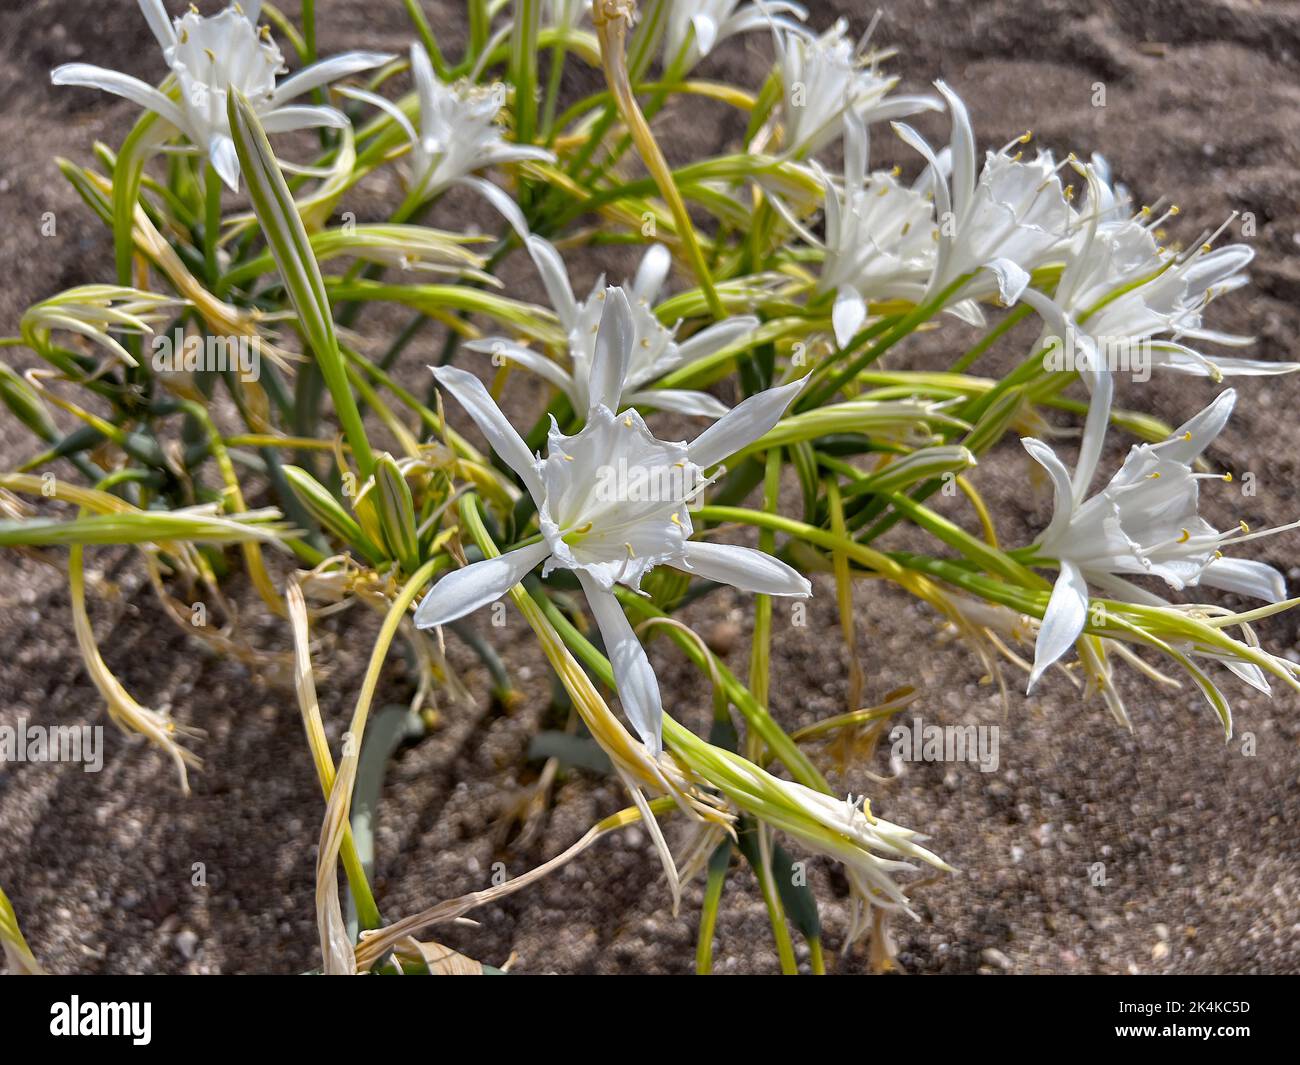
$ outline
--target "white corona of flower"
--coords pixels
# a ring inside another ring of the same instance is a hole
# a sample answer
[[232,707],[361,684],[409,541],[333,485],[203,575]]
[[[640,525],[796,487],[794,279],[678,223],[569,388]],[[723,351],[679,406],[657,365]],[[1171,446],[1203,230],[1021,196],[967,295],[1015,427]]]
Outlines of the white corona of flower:
[[177,100],[130,75],[83,63],[64,64],[52,72],[53,84],[98,88],[133,101],[171,124],[207,157],[223,182],[234,191],[239,187],[239,164],[226,115],[228,94],[233,88],[247,97],[268,133],[324,126],[340,128],[347,125],[347,118],[333,107],[296,105],[290,102],[330,82],[387,63],[393,56],[371,52],[351,52],[322,60],[277,83],[277,76],[286,72],[282,54],[265,27],[259,32],[257,25],[262,0],[235,3],[214,16],[203,17],[193,8],[178,20],[169,20],[161,0],[139,0],[140,7],[159,44],[179,91]]
[[[449,623],[501,597],[538,565],[573,570],[582,586],[605,643],[625,713],[652,754],[661,750],[662,708],[658,684],[647,657],[612,590],[617,583],[638,590],[643,575],[657,565],[669,565],[694,575],[749,591],[776,595],[809,596],[810,583],[787,565],[760,551],[731,545],[692,541],[688,504],[707,483],[705,471],[768,432],[803,386],[801,380],[751,396],[690,443],[658,441],[635,410],[618,411],[633,347],[632,310],[622,289],[608,288],[603,303],[590,387],[591,404],[583,430],[566,438],[553,423],[545,459],[533,456],[477,378],[461,369],[446,367],[433,369],[438,383],[454,396],[479,427],[499,457],[518,474],[536,504],[542,540],[466,567],[440,579],[417,608],[415,624],[423,628]],[[610,470],[636,470],[661,491],[630,493],[601,491]]]
[[739,0],[670,0],[664,39],[664,66],[670,68],[680,61],[682,74],[688,73],[719,44],[728,38],[769,26],[780,27],[796,33],[804,32],[796,20],[806,19],[806,11],[800,4],[778,0],[766,3],[743,3]]
[[843,348],[864,324],[869,299],[904,299],[917,303],[923,298],[935,261],[934,220],[932,202],[914,189],[901,186],[892,173],[878,172],[867,175],[867,130],[855,113],[845,116],[845,162],[843,188],[838,190],[828,176],[823,174],[825,225],[824,256],[818,292],[836,292],[832,318],[837,343]]
[[[729,409],[709,393],[680,389],[650,389],[652,383],[672,371],[709,356],[752,333],[760,323],[753,316],[741,316],[707,327],[680,343],[660,322],[653,310],[672,262],[666,246],[651,244],[639,266],[635,280],[621,287],[631,308],[632,349],[619,402],[621,406],[642,405],[683,414],[718,418]],[[466,344],[466,348],[512,361],[547,379],[570,397],[575,411],[581,413],[590,406],[590,380],[596,361],[596,343],[606,298],[605,278],[599,278],[585,301],[577,302],[561,256],[550,243],[534,235],[525,241],[566,334],[571,368],[567,370],[540,353],[504,338],[488,338]]]
[[998,294],[1005,305],[1015,304],[1029,282],[1032,269],[1063,260],[1072,228],[1073,212],[1065,197],[1057,165],[1049,152],[1039,152],[1033,162],[1009,154],[1011,144],[996,152],[986,152],[983,168],[977,173],[975,141],[966,106],[950,88],[941,81],[934,84],[947,102],[952,119],[950,158],[944,163],[912,128],[895,123],[895,131],[927,160],[938,225],[937,261],[926,298],[935,297],[965,275],[977,275],[948,301]]
[[791,156],[802,158],[813,155],[840,135],[844,115],[851,111],[865,124],[913,115],[922,111],[943,109],[939,101],[930,96],[890,95],[900,79],[880,73],[873,57],[864,54],[869,34],[855,47],[847,37],[847,23],[840,19],[821,37],[811,38],[801,32],[775,32],[778,72],[783,90],[782,115],[785,149]]
[[1036,554],[1059,561],[1060,570],[1037,638],[1030,690],[1044,671],[1074,644],[1086,624],[1089,583],[1124,601],[1158,604],[1162,601],[1130,583],[1128,576],[1158,576],[1174,589],[1203,585],[1277,603],[1286,597],[1285,582],[1280,572],[1259,561],[1223,558],[1220,548],[1268,533],[1247,533],[1240,527],[1221,533],[1199,516],[1198,482],[1223,476],[1193,472],[1192,465],[1224,429],[1236,399],[1230,388],[1161,443],[1136,445],[1102,492],[1087,496],[1101,447],[1087,438],[1097,430],[1090,423],[1073,478],[1048,444],[1026,437],[1021,444],[1049,474],[1054,488],[1054,514],[1048,527],[1036,542]]

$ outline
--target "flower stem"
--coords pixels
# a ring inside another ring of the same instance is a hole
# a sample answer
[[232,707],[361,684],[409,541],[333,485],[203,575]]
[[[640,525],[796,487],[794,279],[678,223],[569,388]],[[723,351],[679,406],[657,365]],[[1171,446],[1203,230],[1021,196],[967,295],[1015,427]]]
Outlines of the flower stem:
[[732,844],[725,839],[715,850],[708,865],[708,872],[701,909],[696,952],[696,974],[709,976],[712,972],[712,944],[718,912],[730,861]]
[[209,161],[203,169],[204,205],[203,244],[205,274],[210,286],[217,286],[220,281],[220,272],[218,259],[218,250],[221,222],[221,197],[222,183],[214,167]]
[[627,71],[625,49],[626,32],[635,8],[633,0],[599,0],[593,6],[593,16],[601,49],[602,60],[607,80],[621,115],[644,163],[654,179],[670,210],[677,230],[712,315],[719,320],[726,318],[726,312],[715,290],[708,266],[698,242],[692,221],[666,161],[635,98]]

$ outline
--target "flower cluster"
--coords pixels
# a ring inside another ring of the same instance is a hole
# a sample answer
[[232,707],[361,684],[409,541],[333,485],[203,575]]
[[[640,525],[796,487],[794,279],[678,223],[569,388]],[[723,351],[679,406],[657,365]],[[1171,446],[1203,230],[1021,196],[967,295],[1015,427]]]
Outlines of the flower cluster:
[[[1223,435],[1239,393],[1220,382],[1295,372],[1300,363],[1243,356],[1252,339],[1216,327],[1214,302],[1246,284],[1253,248],[1228,240],[1236,216],[1180,245],[1168,232],[1180,212],[1160,198],[1142,207],[1101,157],[1031,147],[1032,134],[1005,129],[984,148],[961,96],[945,81],[907,93],[875,20],[860,33],[786,0],[664,0],[638,23],[633,0],[468,5],[464,54],[446,56],[418,4],[407,4],[415,38],[393,54],[357,50],[317,61],[315,23],[275,40],[256,1],[170,19],[161,0],[138,0],[165,59],[156,85],[82,62],[57,67],[54,84],[103,89],[145,109],[121,147],[59,168],[113,234],[116,284],[80,284],[31,306],[6,344],[30,348],[42,365],[22,373],[0,362],[0,400],[39,442],[20,470],[0,474],[0,547],[43,552],[66,546],[76,644],[112,718],[192,769],[198,732],[134,701],[99,655],[86,598],[84,549],[110,543],[138,547],[165,613],[214,650],[292,677],[327,806],[317,859],[317,917],[326,972],[396,968],[425,953],[414,932],[519,889],[568,858],[384,928],[350,824],[353,781],[377,779],[389,752],[365,730],[382,669],[400,639],[416,676],[402,728],[421,734],[471,699],[443,652],[456,639],[482,660],[505,706],[523,698],[470,614],[509,598],[536,636],[573,712],[523,816],[533,832],[558,766],[576,750],[626,785],[633,805],[594,826],[571,853],[636,820],[645,823],[677,905],[682,875],[710,866],[699,966],[706,970],[728,860],[739,854],[761,883],[783,969],[796,970],[791,923],[808,939],[811,968],[823,968],[817,906],[776,839],[842,864],[853,896],[841,925],[846,948],[869,930],[879,965],[891,962],[885,914],[914,912],[901,879],[917,863],[948,870],[917,833],[840,794],[861,787],[886,720],[923,691],[869,698],[874,674],[860,662],[854,590],[915,596],[968,642],[1010,706],[1009,662],[1038,690],[1050,669],[1083,683],[1131,728],[1112,670],[1118,660],[1173,688],[1189,677],[1231,734],[1231,709],[1212,669],[1262,691],[1300,687],[1300,666],[1265,649],[1253,625],[1290,605],[1281,569],[1247,554],[1261,531],[1213,518],[1233,480]],[[337,766],[317,701],[311,624],[354,603],[384,618]],[[828,592],[848,659],[843,712],[817,722],[773,666],[785,626],[804,624],[814,586]],[[980,495],[985,469],[1006,457],[1052,489],[1052,517],[1022,547],[1003,547],[1004,517]],[[175,338],[238,339],[271,356],[251,378],[211,366],[160,374],[140,348],[156,326]],[[755,597],[744,681],[687,621],[726,587]],[[660,146],[694,107],[736,108],[746,137],[740,149],[683,161]],[[248,645],[220,578],[239,566],[267,610],[292,625],[293,656]],[[570,273],[632,244],[640,257],[630,279],[577,294]],[[748,85],[713,80],[718,53],[738,35],[771,55]],[[1201,413],[1154,411],[1148,370],[1188,377]],[[661,688],[645,642],[672,640],[701,684]],[[304,165],[282,163],[267,135],[318,128]],[[490,234],[455,217],[457,187],[494,207]],[[364,936],[348,937],[337,887],[342,864]],[[197,588],[225,614],[221,624],[185,620]],[[692,843],[676,857],[659,822],[679,814]],[[603,76],[603,92],[571,92],[574,61]],[[25,969],[36,964],[6,914],[4,948]],[[381,209],[360,224],[344,199],[360,186]],[[76,511],[41,517],[19,497],[51,497]],[[901,167],[872,169],[882,137],[900,148]],[[269,546],[295,559],[288,579],[264,563]],[[374,303],[411,317],[391,337]],[[708,742],[680,720],[713,710]],[[1211,591],[1260,601],[1241,611],[1212,601]],[[920,332],[931,336],[924,370],[908,357]],[[1073,456],[1047,442],[1070,434],[1079,428]],[[1013,369],[974,373],[1006,354]]]

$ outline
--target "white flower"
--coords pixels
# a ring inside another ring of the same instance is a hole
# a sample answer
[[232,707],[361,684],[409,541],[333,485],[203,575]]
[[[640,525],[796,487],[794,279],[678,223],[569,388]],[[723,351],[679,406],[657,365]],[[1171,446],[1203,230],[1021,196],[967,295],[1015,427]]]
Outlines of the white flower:
[[862,919],[872,905],[890,911],[899,909],[916,918],[902,889],[894,879],[894,873],[917,871],[906,859],[919,860],[945,872],[953,872],[952,867],[919,843],[928,837],[913,830],[872,815],[863,797],[842,800],[799,784],[774,778],[776,786],[788,801],[804,812],[822,831],[810,831],[794,819],[787,820],[778,815],[767,821],[800,841],[811,850],[828,856],[840,862],[853,890],[854,906],[852,922],[846,937],[851,944],[870,926]]
[[878,73],[874,57],[862,54],[867,41],[866,35],[856,49],[846,37],[847,23],[840,19],[821,37],[810,38],[801,32],[776,32],[777,70],[783,89],[782,115],[785,148],[791,156],[804,157],[815,153],[839,136],[843,117],[849,111],[857,115],[863,124],[902,117],[928,110],[941,110],[940,102],[929,96],[889,95],[900,79]]
[[926,297],[932,299],[966,274],[979,275],[948,300],[989,295],[996,291],[1007,306],[1016,302],[1029,282],[1032,269],[1063,259],[1073,216],[1050,152],[1039,152],[1031,163],[1009,154],[1010,144],[998,152],[988,152],[978,177],[974,135],[964,103],[942,81],[934,83],[948,104],[953,123],[949,161],[941,163],[927,143],[909,126],[894,124],[897,133],[928,160],[938,223],[937,262]]
[[1098,359],[1095,370],[1115,369],[1114,357],[1125,353],[1130,364],[1140,355],[1150,366],[1218,380],[1231,375],[1257,376],[1295,372],[1300,364],[1224,357],[1201,353],[1184,341],[1201,340],[1228,346],[1248,346],[1254,339],[1204,328],[1201,315],[1211,299],[1246,284],[1244,269],[1253,258],[1253,250],[1241,244],[1210,250],[1217,233],[1200,242],[1191,253],[1179,256],[1159,247],[1154,234],[1175,209],[1159,217],[1146,207],[1135,217],[1114,219],[1111,193],[1096,165],[1083,168],[1089,184],[1089,200],[1083,226],[1069,253],[1068,260],[1052,297],[1027,288],[1021,297],[1039,311],[1055,338],[1085,338],[1084,350]]
[[817,291],[836,293],[832,317],[837,343],[844,348],[866,320],[868,300],[897,299],[921,302],[935,261],[934,221],[931,201],[917,191],[900,185],[892,173],[876,172],[867,177],[867,137],[865,127],[856,114],[845,115],[845,159],[843,189],[839,189],[823,174],[825,221],[824,259]]
[[159,115],[187,137],[191,144],[207,157],[227,187],[238,190],[240,164],[230,135],[226,101],[231,88],[246,95],[268,133],[323,126],[346,127],[346,116],[332,107],[292,105],[291,101],[330,82],[387,63],[393,56],[370,52],[350,52],[321,61],[277,83],[277,76],[286,72],[282,54],[264,27],[259,34],[257,20],[262,0],[251,0],[242,7],[237,2],[213,17],[203,17],[193,8],[182,17],[170,22],[161,0],[139,0],[140,7],[161,48],[179,89],[178,101],[130,75],[83,63],[64,64],[52,72],[53,84],[91,87],[122,96]]
[[1223,430],[1235,402],[1235,391],[1228,389],[1162,443],[1136,445],[1102,492],[1086,497],[1101,447],[1089,441],[1089,428],[1073,478],[1049,446],[1031,437],[1021,440],[1028,453],[1050,474],[1054,490],[1054,518],[1036,542],[1036,555],[1057,560],[1061,567],[1038,635],[1029,687],[1078,640],[1086,622],[1089,583],[1125,601],[1161,603],[1126,579],[1131,576],[1157,576],[1177,590],[1201,584],[1276,603],[1286,597],[1283,575],[1262,562],[1222,557],[1220,548],[1264,533],[1245,535],[1240,527],[1221,533],[1198,515],[1198,481],[1206,478],[1225,479],[1218,475],[1193,473],[1192,464]]
[[1091,171],[1096,177],[1098,184],[1089,207],[1096,214],[1098,221],[1102,223],[1126,221],[1132,214],[1132,197],[1128,187],[1114,180],[1109,162],[1101,154],[1093,152],[1090,161]]
[[[626,714],[653,754],[661,749],[662,708],[658,684],[646,656],[612,590],[616,582],[637,590],[643,575],[657,565],[669,565],[699,577],[766,594],[808,596],[811,585],[791,568],[762,552],[737,546],[692,541],[688,503],[707,482],[704,472],[770,430],[804,383],[798,381],[751,396],[689,444],[656,440],[634,409],[617,413],[633,351],[632,311],[623,291],[610,287],[604,301],[590,386],[591,403],[585,427],[574,436],[564,437],[553,423],[545,459],[534,457],[476,377],[461,369],[434,368],[438,383],[456,397],[487,438],[496,454],[518,474],[536,505],[543,539],[444,576],[419,605],[415,621],[422,628],[449,623],[501,597],[539,564],[572,570],[580,581],[601,632]],[[625,493],[604,491],[611,471],[636,470],[655,491]]]
[[498,117],[506,99],[504,84],[477,86],[467,82],[449,86],[438,78],[423,44],[416,42],[411,45],[410,60],[419,102],[419,132],[396,105],[376,94],[351,90],[348,94],[381,108],[397,122],[411,143],[413,196],[421,203],[458,184],[476,189],[508,220],[522,238],[529,231],[520,208],[505,191],[474,173],[487,167],[526,160],[554,161],[554,154],[540,147],[511,143],[504,139]]
[[[729,409],[709,393],[690,390],[648,388],[651,383],[674,370],[714,354],[752,332],[760,324],[755,317],[743,316],[712,325],[681,342],[659,322],[652,308],[670,269],[671,257],[665,246],[653,243],[645,253],[633,282],[621,286],[631,308],[631,353],[618,406],[645,405],[682,414],[720,417]],[[525,241],[567,337],[571,370],[567,370],[538,352],[498,336],[469,343],[465,347],[514,361],[551,382],[570,397],[575,411],[581,413],[590,406],[590,380],[596,360],[596,343],[606,298],[604,278],[599,278],[585,301],[577,302],[560,253],[548,241],[534,235]]]
[[800,21],[806,18],[806,11],[800,4],[778,0],[765,3],[743,3],[739,0],[670,0],[664,39],[664,68],[672,69],[680,60],[682,74],[688,73],[719,44],[728,38],[768,26],[778,26],[797,32],[803,32],[798,23],[783,16],[792,16]]

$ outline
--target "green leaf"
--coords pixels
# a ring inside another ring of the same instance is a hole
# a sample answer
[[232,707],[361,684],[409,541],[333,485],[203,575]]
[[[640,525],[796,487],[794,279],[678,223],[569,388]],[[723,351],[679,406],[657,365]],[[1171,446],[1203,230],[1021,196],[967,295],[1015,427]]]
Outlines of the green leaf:
[[231,133],[249,190],[249,196],[307,340],[331,394],[339,418],[363,477],[371,475],[375,461],[349,381],[338,343],[325,286],[304,225],[287,184],[256,113],[242,94],[233,89],[229,94],[228,111]]
[[307,471],[297,466],[285,464],[282,469],[283,475],[298,498],[311,515],[319,524],[348,545],[374,565],[381,565],[385,560],[383,552],[365,535],[356,519],[350,515],[328,490]]

